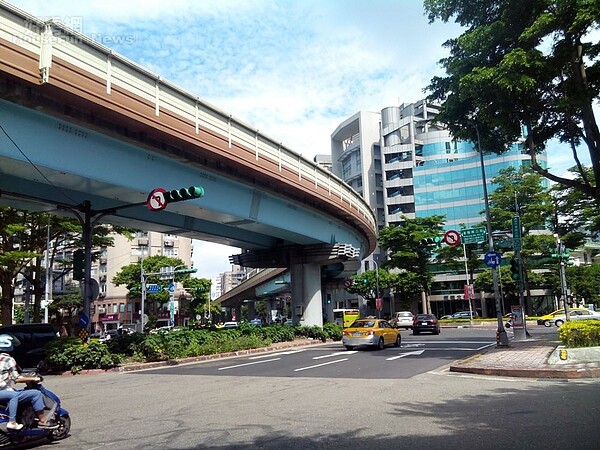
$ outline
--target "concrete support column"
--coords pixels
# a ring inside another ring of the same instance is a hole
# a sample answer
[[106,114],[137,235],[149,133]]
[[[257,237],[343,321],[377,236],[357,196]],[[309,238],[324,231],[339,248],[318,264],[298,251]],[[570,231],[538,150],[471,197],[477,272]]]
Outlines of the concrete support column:
[[321,271],[320,264],[312,263],[301,263],[297,264],[292,264],[290,268],[291,282],[292,306],[293,324],[301,323],[306,326],[323,326],[321,283]]
[[255,304],[253,301],[249,301],[247,304],[248,310],[248,320],[251,320],[257,317],[256,316]]
[[422,291],[422,310],[424,314],[426,314],[430,313],[430,305],[429,305],[427,293],[424,291]]

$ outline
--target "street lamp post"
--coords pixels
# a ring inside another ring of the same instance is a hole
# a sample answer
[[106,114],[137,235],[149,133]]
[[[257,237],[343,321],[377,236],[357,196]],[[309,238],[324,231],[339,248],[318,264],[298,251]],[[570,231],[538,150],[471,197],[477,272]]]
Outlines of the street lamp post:
[[[497,347],[504,347],[508,346],[508,339],[506,331],[503,324],[503,319],[502,315],[501,302],[499,291],[498,272],[497,267],[491,267],[493,282],[494,295],[496,308],[498,328],[497,331]],[[486,223],[488,238],[489,252],[494,253],[494,242],[492,232],[487,186],[483,154],[481,148],[479,130],[476,124],[474,124],[477,136],[478,151],[480,156],[480,163],[482,175],[482,181],[485,207]]]

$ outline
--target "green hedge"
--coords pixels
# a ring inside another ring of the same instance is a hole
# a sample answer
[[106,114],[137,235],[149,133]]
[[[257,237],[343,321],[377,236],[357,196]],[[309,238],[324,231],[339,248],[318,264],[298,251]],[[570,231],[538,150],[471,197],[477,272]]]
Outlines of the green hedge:
[[600,320],[579,320],[575,321],[568,321],[560,327],[558,331],[559,337],[565,347],[570,348],[587,347],[600,346]]
[[87,369],[99,368],[104,369],[115,367],[128,362],[144,362],[163,361],[264,347],[276,342],[292,341],[298,337],[317,339],[325,342],[327,339],[340,340],[342,335],[342,327],[333,323],[326,323],[323,328],[316,326],[292,326],[278,325],[258,327],[242,322],[238,328],[226,329],[206,328],[202,329],[184,328],[176,331],[145,335],[138,333],[120,336],[104,343],[92,342],[87,346],[78,338],[58,338],[47,346],[47,357],[45,361],[45,369],[56,372],[69,370],[74,373]]

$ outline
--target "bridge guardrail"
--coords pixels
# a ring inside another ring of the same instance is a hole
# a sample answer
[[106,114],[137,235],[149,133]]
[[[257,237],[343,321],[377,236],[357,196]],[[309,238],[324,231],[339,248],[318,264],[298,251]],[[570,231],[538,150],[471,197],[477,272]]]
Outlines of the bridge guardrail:
[[154,104],[156,116],[160,116],[161,111],[169,111],[193,123],[197,135],[205,128],[227,139],[231,149],[234,142],[254,151],[256,159],[267,158],[277,163],[280,172],[285,169],[296,173],[299,180],[311,180],[316,190],[319,186],[327,190],[330,196],[338,197],[342,203],[346,200],[373,229],[377,230],[375,214],[361,196],[338,177],[251,126],[193,95],[184,89],[162,78],[125,57],[114,52],[109,48],[62,24],[51,20],[45,21],[30,15],[0,0],[0,37],[40,56],[41,83],[51,75],[52,56],[58,57],[106,81],[106,93],[111,94],[112,86],[118,86]]

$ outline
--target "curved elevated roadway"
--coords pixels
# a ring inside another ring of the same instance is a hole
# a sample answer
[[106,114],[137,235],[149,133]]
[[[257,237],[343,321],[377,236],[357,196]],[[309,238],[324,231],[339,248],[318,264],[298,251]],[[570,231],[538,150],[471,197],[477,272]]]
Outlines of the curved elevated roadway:
[[[292,294],[299,317],[312,325],[321,321],[320,281],[321,266],[340,264],[340,278],[356,270],[359,261],[370,254],[376,246],[376,220],[367,203],[341,180],[265,134],[103,46],[57,23],[41,20],[0,1],[0,202],[11,206],[48,211],[83,210],[102,221],[210,241],[244,249],[234,262],[251,267],[287,267],[292,275]],[[170,204],[161,212],[152,211],[145,205],[149,192],[158,187],[173,189],[201,185],[206,192],[203,198]]]

